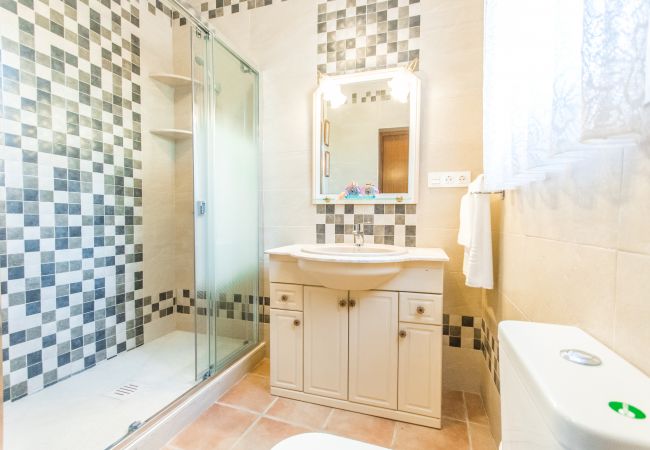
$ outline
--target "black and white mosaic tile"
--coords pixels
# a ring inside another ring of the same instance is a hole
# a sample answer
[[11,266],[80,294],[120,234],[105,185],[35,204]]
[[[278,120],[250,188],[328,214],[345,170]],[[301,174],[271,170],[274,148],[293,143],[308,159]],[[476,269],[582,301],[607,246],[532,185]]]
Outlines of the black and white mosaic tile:
[[143,286],[142,206],[139,13],[137,1],[107,2],[95,0],[52,0],[45,2],[4,0],[0,3],[1,43],[0,52],[2,104],[1,114],[2,208],[0,215],[0,267],[4,387],[3,400],[15,400],[143,343],[142,317],[138,317],[137,308]]
[[395,205],[391,204],[365,205],[352,204],[342,205],[317,205],[317,213],[316,236],[317,243],[353,243],[353,224],[363,224],[365,242],[379,244],[385,244],[412,247],[416,247],[416,205],[410,204]]
[[286,0],[211,0],[207,2],[203,2],[200,4],[201,14],[208,19],[212,19],[229,15],[266,6],[271,6],[274,2],[277,3],[288,1]]
[[481,350],[481,341],[482,325],[483,321],[481,317],[458,315],[443,314],[443,344],[451,347],[468,348],[475,350]]
[[355,92],[350,95],[346,103],[356,104],[361,103],[371,103],[383,101],[390,101],[392,97],[388,91],[384,89],[380,89],[378,90],[361,92],[359,93]]
[[318,34],[318,71],[327,74],[336,74],[406,65],[409,61],[419,58],[420,40],[420,0],[320,0],[318,6],[317,30]]
[[499,348],[498,339],[495,333],[491,332],[490,328],[484,320],[482,326],[482,344],[481,349],[488,369],[491,375],[493,381],[498,390],[500,390],[499,363]]
[[[269,323],[268,310],[265,311],[265,307],[268,308],[270,304],[270,297],[256,297],[252,295],[234,293],[220,293],[217,300],[214,303],[214,315],[219,318],[253,322],[255,309],[257,308],[260,323]],[[197,315],[204,316],[208,314],[207,302],[204,295],[199,295],[198,301],[193,297],[190,289],[181,289],[181,294],[176,305],[176,312],[180,314],[193,314],[195,307]]]

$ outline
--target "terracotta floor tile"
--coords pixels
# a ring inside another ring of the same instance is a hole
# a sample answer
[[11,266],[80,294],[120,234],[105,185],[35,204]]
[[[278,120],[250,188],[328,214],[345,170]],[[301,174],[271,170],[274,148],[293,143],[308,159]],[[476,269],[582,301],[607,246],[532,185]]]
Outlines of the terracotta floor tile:
[[268,358],[264,358],[251,372],[259,375],[266,376],[270,376],[270,362]]
[[465,403],[463,397],[463,392],[459,391],[442,391],[442,416],[464,421],[466,418],[466,412]]
[[250,374],[224,394],[218,401],[221,403],[234,405],[262,413],[270,404],[274,398],[269,392],[269,378]]
[[260,416],[240,410],[221,405],[215,404],[203,413],[200,417],[181,432],[169,443],[171,448],[176,448],[186,450],[207,450],[230,449],[241,434]]
[[279,398],[265,415],[274,417],[299,425],[318,429],[323,427],[324,423],[331,411],[331,408],[319,405],[283,398]]
[[467,410],[468,416],[468,421],[484,425],[489,425],[489,420],[485,410],[481,396],[477,394],[470,393],[464,392],[465,402]]
[[469,426],[473,450],[497,450],[497,446],[495,441],[490,431],[489,427],[472,423],[470,423]]
[[279,442],[291,436],[302,433],[309,432],[309,430],[304,428],[277,421],[264,417],[262,417],[233,448],[235,450],[265,450],[270,449]]
[[397,450],[469,450],[469,442],[466,423],[464,422],[443,418],[441,430],[410,424],[398,422],[395,443],[393,448]]
[[341,410],[334,410],[325,428],[325,431],[376,445],[387,447],[391,446],[393,434],[395,427],[395,422],[387,419]]

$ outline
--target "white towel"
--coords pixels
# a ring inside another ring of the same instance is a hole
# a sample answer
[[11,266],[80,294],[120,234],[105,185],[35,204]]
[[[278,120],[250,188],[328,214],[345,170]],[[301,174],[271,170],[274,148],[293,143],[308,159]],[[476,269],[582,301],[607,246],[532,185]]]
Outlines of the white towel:
[[493,273],[492,250],[490,205],[490,195],[478,194],[472,192],[483,192],[483,175],[479,175],[470,185],[466,194],[461,198],[460,213],[460,224],[458,236],[458,243],[464,247],[463,273],[466,277],[466,286],[489,289],[493,289]]

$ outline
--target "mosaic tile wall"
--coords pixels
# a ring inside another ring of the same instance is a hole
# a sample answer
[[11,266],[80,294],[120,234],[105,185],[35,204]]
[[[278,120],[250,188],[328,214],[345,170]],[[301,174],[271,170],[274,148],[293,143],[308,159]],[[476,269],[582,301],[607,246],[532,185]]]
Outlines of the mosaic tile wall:
[[3,400],[15,400],[144,342],[142,319],[136,315],[143,285],[141,135],[140,122],[140,51],[138,2],[119,2],[64,0],[37,1],[29,0],[4,0],[0,2],[1,44],[0,51],[2,103],[0,160],[4,161],[2,213],[0,217],[0,266],[4,386]]
[[475,317],[471,316],[443,314],[443,344],[451,347],[468,348],[476,350],[481,350],[482,338],[482,331],[483,321],[481,317]]
[[353,224],[359,223],[363,224],[365,243],[386,244],[412,247],[416,247],[416,205],[365,205],[349,204],[347,205],[317,205],[317,218],[316,230],[317,243],[353,243]]
[[420,0],[320,0],[318,6],[317,28],[318,36],[318,69],[321,73],[336,74],[404,65],[419,56],[420,42]]
[[287,1],[288,0],[211,0],[208,2],[202,2],[200,5],[201,14],[209,19],[225,16],[238,13],[244,11],[271,5],[275,2],[276,3]]
[[492,333],[485,320],[482,323],[482,344],[481,349],[489,371],[490,371],[493,380],[498,390],[500,390],[499,365],[499,350],[498,339],[495,333]]

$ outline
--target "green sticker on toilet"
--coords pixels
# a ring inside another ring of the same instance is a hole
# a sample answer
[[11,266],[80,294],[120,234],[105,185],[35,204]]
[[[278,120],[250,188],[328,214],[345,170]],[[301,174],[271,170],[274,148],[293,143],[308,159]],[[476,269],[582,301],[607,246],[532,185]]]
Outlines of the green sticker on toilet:
[[623,402],[611,401],[613,402],[609,402],[609,407],[617,413],[623,416],[633,419],[637,419],[641,420],[646,418],[646,414],[641,410],[634,406]]

